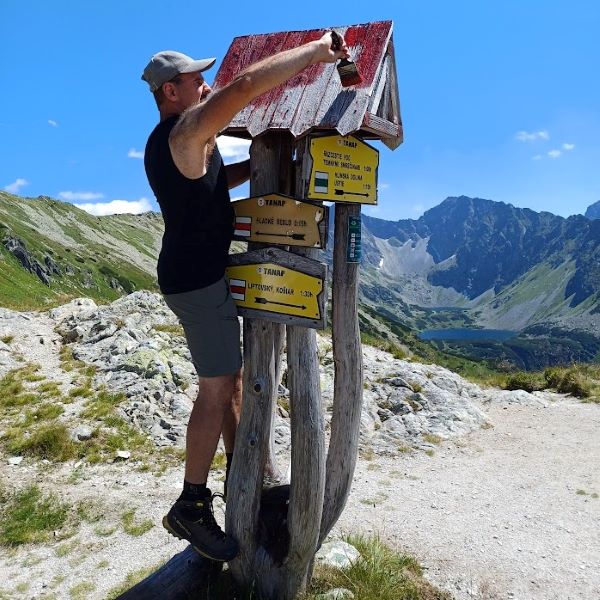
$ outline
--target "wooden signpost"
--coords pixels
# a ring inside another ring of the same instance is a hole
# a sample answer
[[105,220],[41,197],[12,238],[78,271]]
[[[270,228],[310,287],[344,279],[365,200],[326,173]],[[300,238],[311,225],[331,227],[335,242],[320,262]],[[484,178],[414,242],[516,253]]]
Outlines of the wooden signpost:
[[243,241],[304,247],[325,248],[327,239],[328,215],[328,208],[316,203],[303,201],[281,194],[267,194],[262,196],[235,201],[233,205],[235,213],[235,223],[234,238]]
[[[234,579],[267,600],[293,600],[305,589],[311,577],[315,553],[335,525],[347,501],[357,459],[363,390],[362,359],[358,313],[358,274],[361,251],[360,204],[377,204],[378,152],[363,140],[378,139],[392,149],[403,143],[391,24],[390,20],[336,29],[345,37],[363,81],[352,89],[342,88],[336,68],[310,67],[300,76],[254,100],[234,118],[224,133],[253,139],[250,151],[250,198],[235,203],[236,238],[251,242],[251,252],[231,256],[228,271],[231,289],[244,320],[244,373],[242,410],[228,482],[226,531],[238,541],[241,553],[228,564]],[[281,368],[282,323],[286,323],[287,371],[291,426],[291,477],[288,502],[279,508],[286,513],[286,522],[270,539],[265,540],[260,521],[263,477],[272,446],[272,425]],[[334,397],[327,445],[315,329],[325,325],[327,267],[316,259],[326,243],[327,208],[303,200],[336,202],[332,283],[332,334],[334,369]],[[253,62],[323,35],[324,30],[244,36],[234,39],[212,86],[218,91]],[[154,576],[137,585],[127,599],[166,600],[182,597],[183,578],[195,576],[185,569],[186,554],[163,567],[166,584],[159,589]],[[256,248],[255,242],[288,246],[289,252],[280,248]],[[276,553],[272,551],[273,541],[279,545]]]

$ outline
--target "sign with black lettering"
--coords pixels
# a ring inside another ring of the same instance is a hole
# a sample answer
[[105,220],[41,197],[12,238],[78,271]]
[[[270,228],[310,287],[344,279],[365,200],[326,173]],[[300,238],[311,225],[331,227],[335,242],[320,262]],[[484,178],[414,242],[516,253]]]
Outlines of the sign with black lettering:
[[276,248],[272,247],[254,251],[231,255],[226,273],[231,293],[242,316],[260,318],[288,324],[316,328],[325,328],[325,284],[327,273],[326,265],[314,260]]
[[377,204],[377,172],[379,161],[379,151],[353,136],[334,136],[313,137],[310,142],[310,153],[312,160],[312,165],[307,196],[312,199],[368,204]]
[[280,194],[268,194],[232,202],[235,213],[235,222],[234,239],[245,241],[294,246],[325,248],[327,238],[328,208],[312,202],[306,202]]

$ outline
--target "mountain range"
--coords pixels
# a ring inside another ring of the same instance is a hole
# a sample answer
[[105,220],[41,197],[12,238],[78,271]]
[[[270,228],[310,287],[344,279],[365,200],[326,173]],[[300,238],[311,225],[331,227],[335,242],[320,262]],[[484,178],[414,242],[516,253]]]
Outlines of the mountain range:
[[[416,220],[387,221],[363,215],[361,286],[361,326],[372,334],[409,346],[417,333],[434,329],[483,330],[483,336],[471,341],[441,339],[434,343],[442,350],[511,367],[540,368],[550,364],[595,360],[600,350],[600,221],[579,215],[566,218],[488,200],[463,196],[448,198]],[[155,266],[163,225],[159,213],[94,217],[72,205],[45,197],[25,199],[0,191],[0,305],[25,309],[55,304],[78,295],[101,300],[109,300],[138,289],[156,290]],[[487,330],[508,331],[509,339],[493,340],[484,336]],[[236,243],[236,252],[243,249],[242,243]],[[595,204],[587,212],[594,216]]]

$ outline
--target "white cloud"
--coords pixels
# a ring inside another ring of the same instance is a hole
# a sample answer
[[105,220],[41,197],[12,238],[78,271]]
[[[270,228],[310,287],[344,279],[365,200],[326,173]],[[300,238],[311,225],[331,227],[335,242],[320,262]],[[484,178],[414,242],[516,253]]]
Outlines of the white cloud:
[[540,160],[542,159],[542,155],[539,154],[534,156],[531,158],[534,160]]
[[575,148],[575,144],[569,143],[563,143],[562,148],[566,151],[570,151],[574,149]]
[[58,127],[58,122],[54,120],[50,119],[48,120],[48,124],[52,126],[53,127]]
[[249,157],[249,149],[251,141],[223,135],[218,138],[217,142],[219,150],[226,164],[237,162],[248,159]]
[[385,190],[390,188],[391,187],[390,184],[386,183],[382,183],[377,187],[381,190]]
[[144,157],[144,153],[143,151],[139,151],[134,148],[131,148],[128,152],[127,156],[130,158],[141,159],[145,158]]
[[98,203],[90,203],[74,204],[79,208],[95,216],[103,216],[115,214],[138,214],[152,210],[152,206],[147,198],[143,197],[138,200],[129,201],[116,199],[108,202]]
[[22,178],[17,178],[14,182],[4,187],[4,190],[12,194],[17,194],[20,190],[20,189],[25,186],[30,184],[26,179]]
[[416,204],[411,207],[412,214],[413,213],[417,215],[421,215],[424,211],[424,205],[422,204]]
[[89,192],[85,192],[61,191],[58,195],[65,200],[73,202],[79,200],[88,201],[100,199],[104,197],[103,193]]
[[559,158],[562,154],[561,150],[555,149],[550,151],[546,154],[550,157],[554,159]]
[[541,130],[535,132],[519,131],[515,136],[516,139],[523,142],[528,142],[538,140],[550,140],[549,132],[546,130]]

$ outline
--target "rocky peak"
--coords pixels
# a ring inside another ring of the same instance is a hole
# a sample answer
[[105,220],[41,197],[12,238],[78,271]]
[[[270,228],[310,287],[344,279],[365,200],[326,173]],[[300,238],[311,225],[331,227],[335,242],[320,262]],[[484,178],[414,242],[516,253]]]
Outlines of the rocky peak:
[[600,219],[600,201],[598,201],[588,207],[584,216],[590,219]]

